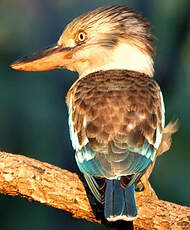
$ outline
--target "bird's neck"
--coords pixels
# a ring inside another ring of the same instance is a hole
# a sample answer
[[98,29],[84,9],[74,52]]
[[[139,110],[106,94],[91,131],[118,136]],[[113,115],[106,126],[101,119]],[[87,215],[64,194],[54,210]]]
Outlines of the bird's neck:
[[153,62],[151,55],[138,48],[137,47],[130,44],[125,43],[121,43],[111,50],[108,50],[103,53],[102,52],[96,53],[95,51],[94,61],[91,61],[83,71],[79,72],[80,78],[94,72],[102,70],[104,71],[112,69],[124,69],[138,72],[143,73],[151,77],[152,77],[154,73]]

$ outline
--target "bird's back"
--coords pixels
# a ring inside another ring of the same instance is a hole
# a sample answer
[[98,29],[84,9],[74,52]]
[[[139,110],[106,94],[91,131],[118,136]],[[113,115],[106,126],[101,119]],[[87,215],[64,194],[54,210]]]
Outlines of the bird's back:
[[77,162],[81,170],[95,176],[103,176],[108,178],[112,178],[123,175],[130,175],[141,171],[147,167],[147,166],[154,157],[157,146],[160,142],[163,128],[163,120],[160,89],[157,83],[146,75],[131,71],[123,70],[111,70],[107,71],[98,71],[80,79],[74,85],[69,92],[67,100],[69,106],[70,126],[70,132],[73,145],[76,151]]

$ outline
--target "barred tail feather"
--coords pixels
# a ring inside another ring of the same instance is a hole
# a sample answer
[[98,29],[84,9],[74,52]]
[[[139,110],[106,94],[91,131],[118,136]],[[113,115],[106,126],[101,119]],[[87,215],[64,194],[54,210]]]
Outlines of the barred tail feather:
[[131,221],[135,220],[137,217],[137,211],[135,197],[135,188],[134,184],[128,187],[124,188],[121,187],[120,182],[119,180],[106,180],[105,204],[104,211],[105,218],[109,221],[116,221],[120,220]]

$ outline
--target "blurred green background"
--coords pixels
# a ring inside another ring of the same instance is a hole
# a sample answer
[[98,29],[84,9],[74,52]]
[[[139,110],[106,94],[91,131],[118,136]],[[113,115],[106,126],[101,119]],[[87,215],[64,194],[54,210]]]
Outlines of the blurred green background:
[[[152,23],[154,35],[159,39],[154,43],[157,47],[155,62],[155,77],[162,89],[165,98],[166,112],[166,122],[179,117],[180,127],[178,133],[174,136],[172,148],[158,160],[151,178],[152,185],[160,198],[180,204],[190,206],[190,156],[189,152],[190,124],[190,6],[190,0],[130,0],[126,1],[100,0],[19,0],[0,0],[0,102],[1,107],[0,114],[0,150],[15,153],[19,153],[74,171],[78,172],[74,157],[74,153],[69,138],[67,120],[67,110],[65,102],[66,93],[77,77],[77,73],[72,73],[66,70],[58,70],[34,73],[26,72],[18,72],[9,68],[9,64],[18,58],[26,55],[55,43],[58,39],[67,23],[80,14],[100,6],[111,4],[125,4],[138,11]],[[106,229],[103,226],[72,218],[70,214],[33,202],[29,202],[22,198],[5,196],[0,194],[0,230],[26,230],[38,229],[42,230],[59,229],[76,229],[80,226],[84,229]]]

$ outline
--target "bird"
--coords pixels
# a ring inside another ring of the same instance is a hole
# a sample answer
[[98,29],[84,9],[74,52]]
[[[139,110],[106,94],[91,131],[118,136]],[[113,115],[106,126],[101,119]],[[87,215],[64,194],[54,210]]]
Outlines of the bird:
[[[68,118],[70,137],[75,153],[76,162],[96,200],[104,205],[104,216],[110,223],[121,220],[128,221],[134,221],[138,216],[135,195],[135,187],[147,170],[155,161],[157,153],[165,152],[170,144],[171,133],[167,128],[167,140],[163,141],[163,136],[165,124],[165,109],[162,92],[157,82],[153,79],[154,71],[154,63],[153,58],[155,49],[153,43],[155,39],[151,32],[151,24],[138,13],[125,5],[112,5],[98,8],[83,14],[72,21],[65,28],[56,45],[34,53],[28,56],[19,59],[10,66],[14,69],[24,71],[44,71],[63,68],[77,72],[79,76],[67,93],[66,103],[68,108]],[[175,124],[170,126],[175,130]],[[166,144],[161,147],[161,143]]]

